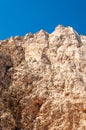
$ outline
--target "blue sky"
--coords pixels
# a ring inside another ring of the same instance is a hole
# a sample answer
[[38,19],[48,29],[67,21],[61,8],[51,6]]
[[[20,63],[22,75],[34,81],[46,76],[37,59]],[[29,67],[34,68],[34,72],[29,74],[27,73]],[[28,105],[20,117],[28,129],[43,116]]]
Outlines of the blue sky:
[[65,26],[71,26],[76,30],[77,30],[79,34],[83,34],[86,35],[86,0],[0,0],[0,39],[4,39],[9,37],[12,36],[18,35],[22,36],[30,32],[34,33],[40,30],[41,29],[43,29],[50,33],[52,32],[57,25],[61,24]]

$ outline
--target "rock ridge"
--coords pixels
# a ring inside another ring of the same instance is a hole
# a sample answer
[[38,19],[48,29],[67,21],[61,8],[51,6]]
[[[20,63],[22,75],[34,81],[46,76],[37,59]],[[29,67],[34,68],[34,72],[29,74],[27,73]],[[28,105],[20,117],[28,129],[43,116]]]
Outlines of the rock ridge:
[[46,31],[42,30],[34,34],[30,33],[26,34],[24,37],[17,36],[9,38],[0,42],[0,130],[86,130],[86,36],[80,35],[70,26],[66,27],[59,25],[50,35]]

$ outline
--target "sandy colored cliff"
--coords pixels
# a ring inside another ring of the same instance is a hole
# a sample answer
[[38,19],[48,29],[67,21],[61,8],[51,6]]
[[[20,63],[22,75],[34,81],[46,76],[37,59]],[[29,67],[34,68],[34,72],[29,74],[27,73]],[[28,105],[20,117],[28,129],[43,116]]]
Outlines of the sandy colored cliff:
[[55,30],[55,31],[50,34],[42,30],[34,34],[31,33],[27,34],[23,37],[16,36],[0,42],[0,130],[86,130],[86,36],[80,35],[71,27],[64,27],[60,25]]

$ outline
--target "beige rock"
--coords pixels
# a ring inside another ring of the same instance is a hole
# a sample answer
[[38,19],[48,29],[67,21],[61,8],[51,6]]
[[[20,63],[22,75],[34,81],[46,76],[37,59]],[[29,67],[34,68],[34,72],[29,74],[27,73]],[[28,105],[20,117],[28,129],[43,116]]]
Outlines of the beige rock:
[[13,37],[1,42],[0,47],[0,130],[86,130],[86,36],[80,35],[71,27],[64,27],[60,25],[56,28],[54,32],[50,34],[42,30],[35,34],[30,33],[25,35],[25,37],[21,37],[17,36],[13,38]]

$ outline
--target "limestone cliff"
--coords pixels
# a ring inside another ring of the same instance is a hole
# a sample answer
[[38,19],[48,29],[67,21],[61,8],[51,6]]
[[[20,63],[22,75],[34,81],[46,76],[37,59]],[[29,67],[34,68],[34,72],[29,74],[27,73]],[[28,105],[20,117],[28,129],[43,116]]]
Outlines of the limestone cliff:
[[86,130],[86,36],[80,35],[76,32],[73,28],[69,27],[58,26],[53,33],[49,34],[42,30],[34,34],[31,33],[27,34],[23,37],[16,36],[0,42],[0,130]]

